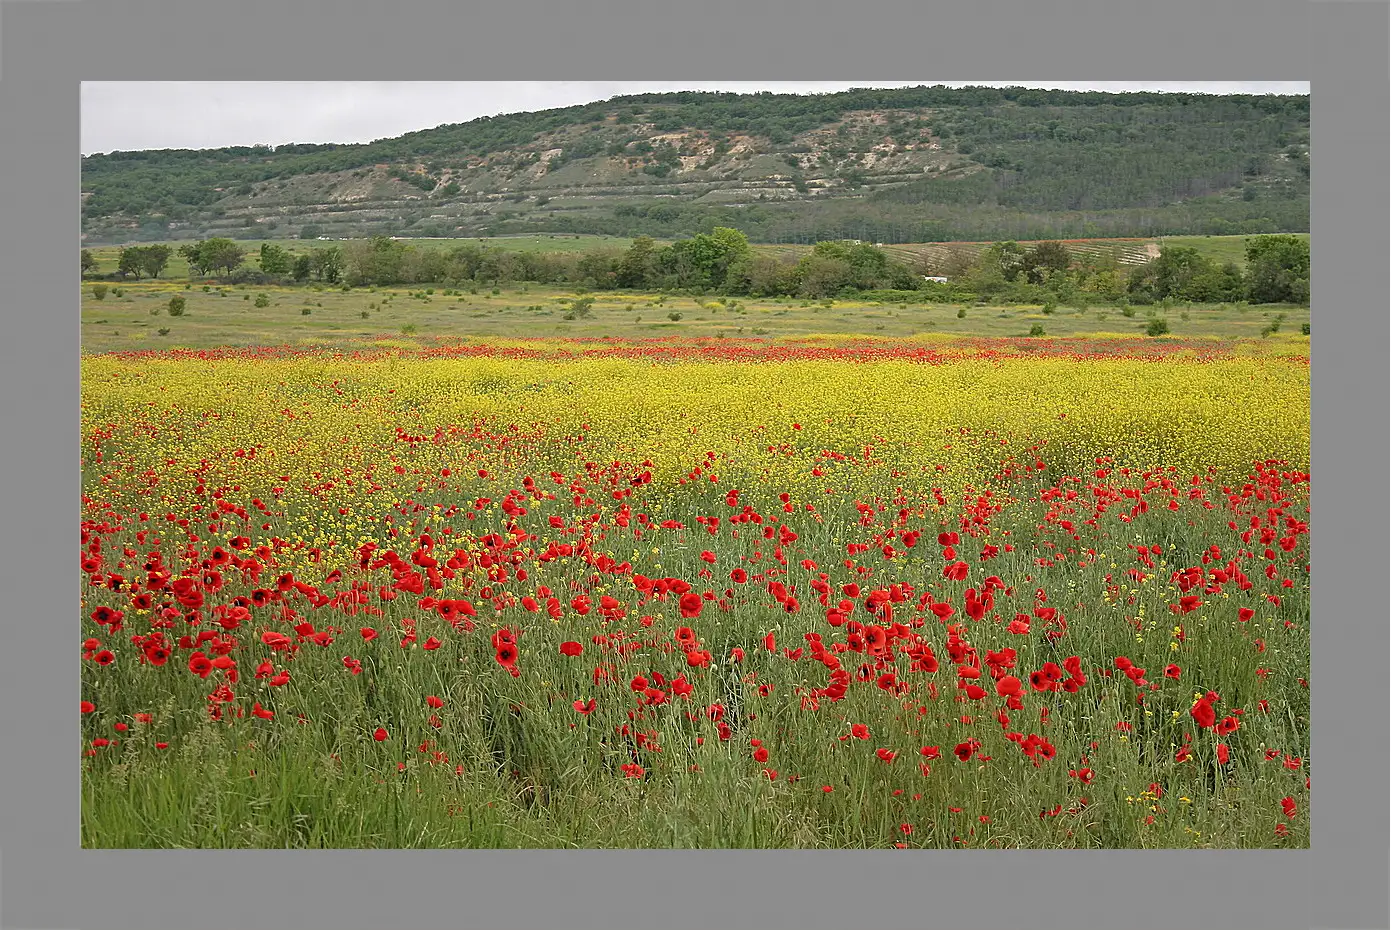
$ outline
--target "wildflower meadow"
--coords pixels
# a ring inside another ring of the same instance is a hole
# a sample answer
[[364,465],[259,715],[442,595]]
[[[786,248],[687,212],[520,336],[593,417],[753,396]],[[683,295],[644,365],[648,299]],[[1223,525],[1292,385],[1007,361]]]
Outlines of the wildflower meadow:
[[81,620],[82,840],[85,847],[1002,848],[1308,847],[1310,806],[1310,442],[1308,337],[1250,343],[1141,339],[500,340],[440,345],[176,350],[90,354],[82,359]]

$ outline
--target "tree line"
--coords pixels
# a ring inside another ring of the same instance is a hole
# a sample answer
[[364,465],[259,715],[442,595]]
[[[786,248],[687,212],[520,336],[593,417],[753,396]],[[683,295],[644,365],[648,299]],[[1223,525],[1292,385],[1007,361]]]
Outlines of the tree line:
[[[1112,256],[1072,251],[1063,242],[1045,241],[1026,247],[1014,241],[1000,241],[978,252],[955,250],[946,259],[906,262],[867,242],[823,241],[798,258],[755,249],[739,229],[719,228],[665,245],[640,236],[625,250],[598,250],[586,253],[512,251],[473,243],[450,248],[421,248],[386,236],[295,253],[270,242],[251,254],[232,240],[217,238],[181,245],[177,253],[187,261],[191,277],[218,274],[234,283],[318,282],[342,287],[530,283],[622,290],[629,289],[758,297],[793,297],[812,299],[873,295],[893,300],[1070,304],[1184,302],[1309,303],[1310,255],[1308,239],[1286,235],[1257,236],[1247,240],[1244,269],[1233,262],[1218,263],[1190,246],[1162,245],[1157,259],[1128,268]],[[116,276],[160,276],[172,252],[168,246],[131,246],[120,251]],[[96,268],[89,250],[83,250],[83,275]]]

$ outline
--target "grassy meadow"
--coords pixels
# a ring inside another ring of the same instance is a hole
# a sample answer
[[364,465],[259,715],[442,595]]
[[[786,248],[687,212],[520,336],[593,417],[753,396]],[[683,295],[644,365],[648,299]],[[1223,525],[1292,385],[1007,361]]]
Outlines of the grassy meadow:
[[[443,288],[368,288],[345,291],[333,287],[206,286],[176,279],[110,284],[103,300],[95,299],[91,282],[82,289],[82,344],[84,352],[267,345],[356,344],[387,338],[426,342],[488,338],[672,338],[779,339],[851,334],[892,339],[925,336],[1000,338],[1027,337],[1036,325],[1049,338],[1142,336],[1151,317],[1163,317],[1173,338],[1229,342],[1256,339],[1274,323],[1280,335],[1297,334],[1310,317],[1309,308],[1236,304],[1169,308],[1135,307],[1131,318],[1115,307],[1057,307],[930,304],[881,304],[850,301],[813,302],[798,299],[702,298],[628,292],[593,293],[593,307],[584,319],[565,320],[575,290],[529,285],[454,290]],[[166,307],[175,295],[187,299],[184,315],[170,318]]]
[[[702,298],[611,291],[576,316],[573,290],[532,286],[429,288],[234,287],[183,280],[173,260],[165,281],[82,283],[81,693],[82,843],[87,848],[877,848],[1284,848],[1309,846],[1310,452],[1308,308],[1241,305],[1119,309]],[[1168,322],[1167,337],[1143,334],[1152,315]],[[579,247],[624,247],[627,241],[588,237]]]

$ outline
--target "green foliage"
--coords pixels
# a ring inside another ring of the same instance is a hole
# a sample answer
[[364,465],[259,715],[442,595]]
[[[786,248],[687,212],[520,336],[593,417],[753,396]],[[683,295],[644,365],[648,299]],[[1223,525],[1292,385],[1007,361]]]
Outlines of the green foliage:
[[269,306],[271,302],[269,296],[265,294],[260,294],[255,299],[254,306],[258,308],[264,308]]
[[1152,337],[1158,337],[1169,333],[1168,321],[1162,318],[1156,317],[1148,321],[1145,330],[1146,335]]
[[1310,323],[1306,322],[1301,324],[1301,334],[1306,336],[1310,336]]
[[85,275],[96,270],[97,266],[97,261],[88,249],[83,249],[81,252],[81,274]]
[[270,275],[283,275],[289,273],[293,266],[292,259],[288,251],[282,247],[269,243],[263,243],[260,249],[259,262],[262,271]]
[[293,280],[297,282],[302,282],[308,280],[313,270],[313,259],[311,255],[307,254],[302,254],[295,257],[291,272]]
[[103,284],[95,284],[92,289],[92,295],[97,300],[104,300],[108,291],[107,285]]
[[1033,323],[1028,334],[1031,337],[1037,337],[1046,335],[1044,328],[1041,324]]
[[187,303],[186,298],[182,296],[175,296],[170,298],[167,307],[168,314],[172,317],[176,317],[184,315]]
[[668,319],[674,322],[679,321],[683,318],[683,314],[677,311],[673,311],[668,313]]
[[1270,303],[1281,302],[1309,305],[1310,248],[1308,239],[1294,236],[1263,236],[1251,239],[1247,245],[1247,259],[1249,280],[1249,296],[1252,303]]
[[220,271],[230,275],[244,260],[245,250],[229,238],[211,238],[197,243],[180,247],[180,254],[188,260],[191,269],[196,273],[203,274],[214,271]]
[[[394,176],[429,192],[446,170],[458,172],[472,156],[500,156],[517,164],[532,164],[542,146],[564,149],[552,166],[609,153],[645,156],[650,173],[664,176],[679,163],[676,148],[635,137],[633,128],[602,122],[611,117],[631,119],[636,105],[659,132],[682,130],[708,133],[721,159],[732,134],[750,135],[784,157],[804,147],[797,135],[838,125],[851,112],[871,110],[931,114],[931,130],[922,119],[898,119],[888,131],[899,145],[936,140],[960,167],[862,196],[851,190],[791,203],[740,207],[661,201],[543,218],[547,231],[684,237],[735,224],[756,240],[804,242],[849,237],[889,242],[1003,238],[1044,239],[1107,235],[1254,234],[1308,229],[1308,96],[1219,96],[1172,94],[1115,94],[995,88],[916,87],[817,95],[655,94],[552,110],[484,118],[361,145],[292,145],[189,151],[123,152],[83,159],[84,223],[114,227],[118,221],[135,220],[142,238],[153,238],[175,220],[207,225],[239,192],[305,177],[389,165]],[[844,124],[837,145],[858,148],[866,143]],[[303,239],[320,235],[319,223],[300,227]],[[852,185],[864,168],[844,168]],[[454,174],[439,194],[453,197]],[[806,188],[799,171],[793,184]]]

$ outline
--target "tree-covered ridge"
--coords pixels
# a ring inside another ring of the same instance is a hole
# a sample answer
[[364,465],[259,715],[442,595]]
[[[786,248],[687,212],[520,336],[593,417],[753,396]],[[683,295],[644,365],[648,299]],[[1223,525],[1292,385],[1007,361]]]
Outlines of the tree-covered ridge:
[[812,241],[861,231],[878,240],[1106,235],[1306,231],[1309,187],[1309,101],[1307,96],[1225,96],[925,87],[815,95],[684,93],[628,96],[582,106],[478,119],[360,145],[298,145],[114,153],[83,158],[84,220],[89,233],[135,228],[126,238],[155,238],[180,224],[230,234],[268,222],[297,226],[322,220],[359,234],[398,233],[425,225],[445,235],[537,230],[672,236],[734,225],[763,241]]

